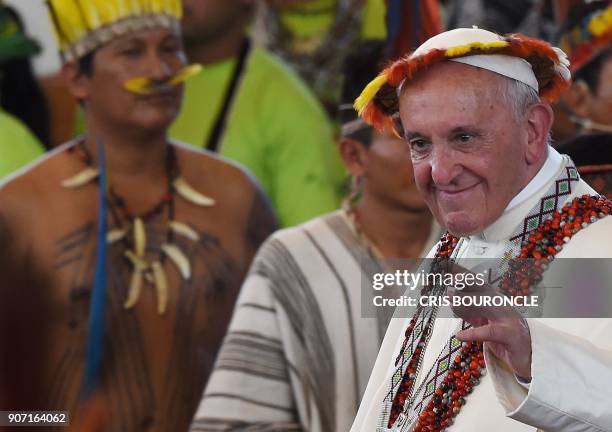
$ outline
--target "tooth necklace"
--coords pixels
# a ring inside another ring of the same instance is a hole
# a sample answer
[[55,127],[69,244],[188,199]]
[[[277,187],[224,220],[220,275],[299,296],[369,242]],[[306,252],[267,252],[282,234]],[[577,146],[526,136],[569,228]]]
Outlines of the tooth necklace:
[[[108,244],[122,243],[125,247],[124,255],[132,269],[128,293],[124,305],[125,310],[133,308],[138,301],[144,281],[155,288],[157,296],[157,312],[161,315],[166,312],[168,300],[168,283],[164,265],[166,259],[170,261],[184,280],[191,279],[191,265],[188,257],[174,242],[175,234],[194,242],[198,242],[200,237],[197,231],[189,225],[174,219],[176,195],[197,206],[208,207],[215,205],[215,200],[198,192],[180,176],[174,147],[168,144],[166,159],[167,190],[160,202],[147,212],[140,215],[134,215],[128,208],[124,199],[109,186],[107,193],[107,200],[115,227],[108,232],[106,240]],[[158,259],[151,262],[145,258],[147,247],[147,237],[144,220],[163,212],[167,206],[167,224],[166,241],[161,245]],[[80,187],[97,180],[99,172],[93,163],[92,157],[82,141],[70,149],[85,163],[86,168],[61,183],[63,187],[72,189]]]

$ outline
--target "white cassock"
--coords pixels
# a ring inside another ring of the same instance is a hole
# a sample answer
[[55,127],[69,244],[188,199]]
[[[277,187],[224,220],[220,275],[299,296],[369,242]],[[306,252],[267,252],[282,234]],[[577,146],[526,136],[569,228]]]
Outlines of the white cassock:
[[[521,385],[505,365],[485,348],[487,373],[466,400],[449,431],[482,432],[557,431],[571,432],[586,431],[612,431],[612,319],[603,318],[528,319],[532,342],[532,382],[528,385]],[[521,240],[512,239],[531,230],[535,222],[579,195],[597,195],[578,175],[570,159],[549,148],[548,158],[536,177],[511,201],[500,218],[479,234],[460,239],[453,255],[459,265],[467,258],[500,258],[519,251]],[[401,348],[410,318],[394,318],[388,328],[351,432],[379,432],[387,430],[392,384],[392,376],[398,372],[393,363]],[[551,273],[555,265],[562,265],[562,258],[612,258],[612,215],[597,221],[575,234],[557,255],[547,273]],[[461,326],[459,318],[438,318],[435,323],[414,388],[418,388],[440,369],[439,360],[449,348],[448,342]],[[419,417],[414,411],[414,407],[404,407],[404,413],[391,430],[410,431]],[[608,275],[609,284],[612,289],[612,275]],[[435,247],[428,257],[434,257]]]

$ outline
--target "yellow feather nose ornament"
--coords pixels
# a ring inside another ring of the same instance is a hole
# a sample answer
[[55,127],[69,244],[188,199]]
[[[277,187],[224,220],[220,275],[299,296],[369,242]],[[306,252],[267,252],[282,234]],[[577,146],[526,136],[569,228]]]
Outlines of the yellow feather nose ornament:
[[124,89],[130,92],[141,95],[149,95],[165,91],[184,82],[188,79],[200,73],[203,67],[197,63],[183,68],[165,81],[159,81],[146,77],[138,77],[130,79],[124,82]]

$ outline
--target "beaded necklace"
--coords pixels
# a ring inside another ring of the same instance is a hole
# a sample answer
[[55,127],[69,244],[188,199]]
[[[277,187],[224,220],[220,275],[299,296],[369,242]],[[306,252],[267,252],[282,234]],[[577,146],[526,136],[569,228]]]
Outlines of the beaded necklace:
[[[131,265],[132,271],[127,298],[123,305],[125,309],[132,309],[138,301],[144,281],[155,286],[157,297],[157,312],[161,315],[166,312],[168,300],[168,283],[164,265],[167,258],[172,263],[185,281],[191,278],[191,265],[187,256],[175,242],[175,234],[195,242],[199,241],[199,235],[196,230],[187,224],[175,220],[175,196],[178,195],[193,204],[201,206],[214,206],[214,200],[201,194],[191,187],[180,175],[174,147],[168,144],[165,164],[167,183],[167,189],[161,200],[149,210],[139,215],[134,214],[128,207],[124,198],[115,192],[112,185],[108,187],[106,199],[114,222],[114,228],[107,232],[106,243],[111,244],[121,242],[125,248],[124,256]],[[167,207],[167,229],[164,243],[160,246],[158,258],[150,263],[145,257],[147,246],[147,237],[144,221],[158,214],[162,214]],[[77,188],[97,179],[99,174],[98,169],[94,167],[92,156],[82,141],[70,149],[87,167],[76,175],[61,182],[64,188]]]
[[[522,244],[519,256],[509,261],[509,269],[502,277],[499,287],[504,294],[515,296],[528,295],[533,287],[542,280],[542,274],[556,255],[574,234],[600,219],[610,215],[612,211],[612,201],[600,196],[584,195],[573,199],[536,228]],[[481,378],[486,372],[482,342],[462,342],[459,354],[455,356],[446,376],[436,389],[432,398],[420,414],[413,432],[436,432],[443,431],[454,423],[454,419],[466,402],[466,398],[480,382]],[[391,428],[402,413],[407,401],[409,407],[419,365],[422,359],[428,336],[432,331],[435,318],[430,318],[424,328],[416,348],[412,354],[393,400],[387,428]],[[447,232],[441,240],[432,265],[432,272],[441,270],[445,260],[449,259],[458,243],[458,239]],[[418,317],[423,310],[419,309],[407,327],[403,344],[395,363],[398,364],[416,325]]]

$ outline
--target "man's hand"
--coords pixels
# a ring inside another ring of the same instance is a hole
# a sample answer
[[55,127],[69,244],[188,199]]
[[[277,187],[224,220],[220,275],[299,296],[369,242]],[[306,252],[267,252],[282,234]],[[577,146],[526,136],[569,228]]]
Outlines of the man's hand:
[[[493,354],[508,365],[515,375],[526,380],[531,380],[531,338],[528,325],[521,314],[512,307],[500,306],[470,306],[452,307],[455,314],[473,326],[456,334],[458,339],[464,341],[480,341],[485,342]],[[490,285],[486,285],[475,287],[469,287],[463,290],[451,290],[452,295],[459,296],[488,296],[492,297],[503,295]],[[468,273],[468,270],[454,263],[451,272],[456,273]]]
[[531,338],[528,326],[523,319],[513,318],[503,318],[495,320],[489,320],[487,324],[478,327],[474,327],[462,331],[457,334],[458,339],[464,341],[481,341],[485,342],[493,354],[507,364],[516,375],[528,381],[531,379]]

